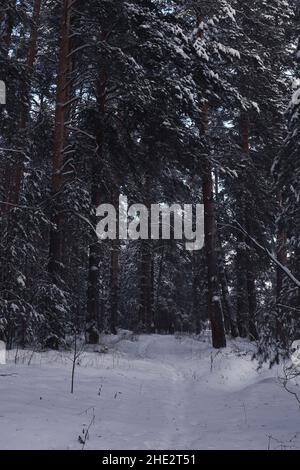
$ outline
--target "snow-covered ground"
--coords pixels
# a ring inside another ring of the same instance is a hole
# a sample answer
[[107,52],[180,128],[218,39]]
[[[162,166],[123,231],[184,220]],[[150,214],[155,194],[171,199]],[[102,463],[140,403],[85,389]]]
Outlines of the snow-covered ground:
[[[278,379],[282,371],[278,368],[257,370],[257,363],[251,360],[251,345],[246,342],[231,341],[226,349],[219,352],[212,350],[207,339],[153,335],[143,335],[137,338],[124,335],[125,339],[106,337],[103,341],[108,347],[108,352],[85,352],[79,359],[79,364],[76,368],[74,393],[70,394],[71,378],[71,354],[58,352],[33,353],[29,351],[9,351],[7,365],[0,365],[0,449],[133,449],[251,449],[300,448],[300,413],[296,399],[286,392]],[[85,437],[88,428],[89,439]]]

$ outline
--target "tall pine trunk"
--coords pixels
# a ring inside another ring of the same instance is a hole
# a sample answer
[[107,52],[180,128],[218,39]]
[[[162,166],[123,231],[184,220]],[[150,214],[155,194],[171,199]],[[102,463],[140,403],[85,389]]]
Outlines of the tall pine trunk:
[[[101,187],[102,169],[102,157],[104,133],[103,123],[104,119],[107,83],[107,77],[105,72],[101,71],[98,79],[96,92],[97,112],[97,117],[95,129],[95,135],[97,147],[97,152],[93,155],[91,169],[91,201],[93,214],[91,218],[91,222],[95,230],[97,225],[96,208],[103,202],[104,192]],[[100,303],[99,294],[99,283],[101,252],[101,247],[98,239],[94,232],[91,235],[92,242],[89,247],[89,268],[88,279],[86,323],[87,341],[92,344],[96,344],[99,339]]]
[[[110,282],[110,313],[109,324],[110,330],[112,334],[117,334],[117,330],[119,307],[119,264],[120,244],[120,240],[117,234],[117,238],[111,241],[111,259]],[[118,184],[115,184],[112,190],[112,200],[114,207],[118,207],[119,200],[116,188],[118,187]],[[117,214],[117,227],[119,223],[119,219]]]
[[[286,228],[281,221],[277,229],[277,259],[283,266],[287,266],[287,237]],[[277,266],[276,275],[276,299],[279,303],[282,291],[284,275],[282,270]],[[280,195],[279,203],[282,211],[283,207],[282,200],[282,195]]]
[[153,271],[152,254],[151,241],[145,240],[141,240],[140,249],[140,263],[139,267],[140,271],[139,273],[140,283],[140,293],[139,316],[139,329],[146,332],[150,333],[154,327],[153,314]]
[[249,314],[248,307],[247,288],[246,265],[246,258],[245,249],[246,243],[244,234],[239,232],[237,235],[237,246],[235,262],[236,282],[236,312],[238,329],[240,337],[244,338],[248,336],[248,322]]
[[[249,253],[253,247],[251,241],[248,241],[248,256],[246,257],[247,267],[247,291],[248,297],[249,319],[249,336],[251,340],[258,340],[258,335],[256,325],[257,298],[256,293],[255,279],[254,264]],[[247,211],[246,224],[246,229],[249,234],[252,235],[251,224],[249,216],[249,211]]]
[[[205,155],[202,162],[202,187],[204,210],[204,220],[205,242],[206,257],[208,281],[208,311],[211,325],[212,335],[212,343],[214,348],[219,348],[226,347],[226,340],[222,306],[218,276],[217,241],[216,214],[215,209],[214,194],[213,171],[209,157]],[[203,112],[202,123],[203,130],[207,135],[208,129],[208,105],[205,105]]]
[[63,0],[61,23],[61,32],[59,44],[59,59],[57,77],[54,141],[52,172],[52,194],[55,201],[55,210],[52,219],[52,228],[50,234],[50,242],[48,270],[53,282],[56,284],[62,279],[63,271],[63,226],[64,218],[60,208],[61,193],[63,189],[63,178],[62,171],[64,160],[64,150],[66,138],[66,133],[65,124],[67,120],[68,112],[68,108],[66,104],[69,100],[70,91],[68,86],[70,71],[70,62],[69,58],[70,50],[71,14],[73,0]]
[[192,283],[192,307],[193,325],[195,333],[198,334],[201,332],[201,327],[200,304],[200,292],[199,292],[201,284],[201,259],[198,251],[193,251],[191,257],[192,255],[192,274],[193,278]]
[[111,252],[111,276],[110,299],[110,305],[111,307],[109,323],[110,323],[110,330],[112,334],[117,334],[118,311],[119,309],[119,253],[120,247],[118,238],[112,241]]
[[[257,306],[255,279],[255,274],[253,268],[253,262],[250,255],[252,244],[246,236],[245,241],[247,248],[247,252],[243,254],[245,255],[246,282],[248,313],[248,333],[251,339],[257,339],[257,335],[255,318]],[[249,159],[250,157],[250,126],[248,112],[242,112],[240,120],[242,144],[242,153]],[[253,235],[252,230],[252,224],[250,212],[247,202],[243,199],[243,206],[244,214],[245,228],[249,235]],[[239,294],[243,297],[243,292]]]
[[[222,295],[224,308],[224,321],[226,333],[230,333],[233,337],[237,337],[239,333],[238,331],[237,320],[234,308],[233,309],[232,301],[229,289],[227,271],[225,263],[225,255],[222,244],[222,239],[219,233],[218,240],[218,262],[220,282],[222,291]],[[219,173],[217,168],[214,172],[215,180],[215,199],[217,204],[219,204]]]
[[[140,240],[140,252],[139,275],[140,294],[139,313],[139,328],[149,333],[154,329],[154,313],[153,309],[154,303],[154,275],[153,256],[151,238],[150,218],[149,217],[148,230],[148,234],[149,240]],[[150,203],[150,184],[151,184],[149,175],[146,175],[145,180],[145,198],[144,203],[150,212],[151,201]]]
[[[161,303],[160,299],[161,293],[162,283],[164,271],[164,267],[166,247],[164,243],[163,243],[160,251],[157,256],[158,260],[158,264],[156,281],[155,285],[156,289],[155,298],[153,317],[154,325],[154,331],[157,331],[158,327],[158,314],[160,307],[160,303]],[[153,277],[154,275],[154,267],[155,257],[152,262],[153,264]]]
[[[288,261],[287,254],[287,237],[286,228],[281,220],[277,229],[277,238],[276,243],[277,259],[283,266],[287,266]],[[284,274],[282,269],[277,266],[276,271],[276,290],[275,295],[276,303],[280,305],[284,282]],[[283,342],[286,341],[283,334],[282,321],[282,308],[278,306],[277,308],[276,325],[276,337]],[[283,210],[282,195],[280,194],[279,204],[282,211]]]

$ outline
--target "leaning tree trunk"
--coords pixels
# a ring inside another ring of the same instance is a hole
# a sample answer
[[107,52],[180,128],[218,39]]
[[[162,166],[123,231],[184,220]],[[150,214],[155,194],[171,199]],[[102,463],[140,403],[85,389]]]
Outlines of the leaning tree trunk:
[[68,108],[65,104],[69,102],[70,94],[69,84],[70,66],[70,61],[69,56],[71,48],[70,36],[71,30],[71,13],[73,0],[63,0],[63,5],[61,23],[61,35],[59,45],[59,59],[57,79],[56,100],[55,119],[54,142],[52,172],[52,193],[55,200],[55,210],[52,219],[52,228],[50,234],[50,242],[48,270],[54,283],[59,283],[63,274],[63,226],[64,218],[59,206],[60,194],[63,189],[63,179],[62,170],[64,162],[64,150],[66,138],[66,133],[65,124],[67,120],[68,112]]
[[[208,281],[208,309],[212,332],[212,343],[214,348],[219,348],[226,347],[226,340],[223,315],[222,305],[219,287],[218,276],[217,243],[216,218],[214,196],[213,172],[211,163],[208,156],[204,155],[202,162],[202,186],[204,210],[204,227],[206,258]],[[208,130],[208,106],[206,105],[204,109],[202,126],[206,135]]]

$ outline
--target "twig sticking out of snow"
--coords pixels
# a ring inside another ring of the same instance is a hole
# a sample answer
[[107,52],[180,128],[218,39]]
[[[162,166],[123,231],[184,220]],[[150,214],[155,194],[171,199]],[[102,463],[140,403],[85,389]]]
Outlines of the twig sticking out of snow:
[[[92,412],[93,412],[91,420],[87,428],[83,428],[82,433],[83,434],[78,436],[78,440],[82,446],[81,450],[84,450],[86,445],[87,440],[89,440],[89,434],[91,426],[95,423],[95,411],[94,407],[91,407]],[[87,410],[86,411],[87,413]]]

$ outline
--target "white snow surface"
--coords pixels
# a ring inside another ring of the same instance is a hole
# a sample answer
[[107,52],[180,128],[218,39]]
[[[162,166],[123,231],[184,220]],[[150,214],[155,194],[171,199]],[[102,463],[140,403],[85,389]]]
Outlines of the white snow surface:
[[80,437],[89,428],[89,436],[85,444],[84,449],[134,450],[139,449],[188,450],[215,449],[263,449],[300,448],[300,412],[295,398],[284,390],[279,380],[281,368],[277,367],[270,370],[267,366],[259,370],[255,361],[251,360],[253,347],[249,342],[240,340],[230,341],[227,348],[219,351],[212,350],[208,336],[194,338],[187,336],[142,335],[138,337],[124,332],[116,337],[108,336],[102,338],[102,347],[91,348],[80,356],[75,372],[74,394],[70,393],[71,379],[72,353],[51,351],[36,353],[27,350],[9,351],[7,365],[0,365],[0,449],[81,449]]

